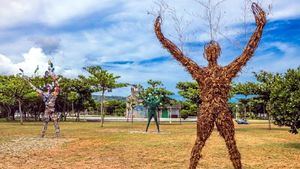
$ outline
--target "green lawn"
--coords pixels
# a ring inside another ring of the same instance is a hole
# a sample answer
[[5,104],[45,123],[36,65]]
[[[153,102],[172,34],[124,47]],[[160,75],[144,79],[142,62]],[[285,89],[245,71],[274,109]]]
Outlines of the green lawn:
[[[16,122],[0,122],[0,160],[1,158],[0,168],[108,168],[151,168],[155,169],[160,168],[188,168],[190,152],[195,139],[196,129],[196,123],[170,124],[162,124],[161,127],[162,132],[158,135],[155,131],[155,126],[152,122],[149,134],[144,132],[146,123],[138,122],[133,124],[124,122],[109,122],[105,123],[105,127],[101,128],[99,123],[76,122],[61,122],[62,137],[58,139],[53,138],[54,134],[53,124],[50,123],[46,137],[45,139],[38,138],[42,123],[28,122],[22,126]],[[266,121],[256,121],[249,125],[236,126],[236,138],[243,160],[244,169],[263,169],[300,168],[300,135],[293,135],[288,132],[288,128],[279,128],[274,126],[270,132],[268,129],[268,125]],[[206,145],[202,153],[203,157],[198,168],[232,168],[224,142],[215,130]]]

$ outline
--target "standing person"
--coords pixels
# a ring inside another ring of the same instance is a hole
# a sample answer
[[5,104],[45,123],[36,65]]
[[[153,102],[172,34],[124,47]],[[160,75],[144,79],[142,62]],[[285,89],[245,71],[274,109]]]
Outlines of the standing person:
[[256,3],[252,3],[252,10],[255,17],[256,25],[256,29],[249,41],[244,49],[243,53],[227,66],[223,67],[218,64],[217,60],[220,55],[221,51],[219,44],[215,41],[211,41],[204,46],[204,56],[208,62],[208,67],[202,67],[186,56],[183,53],[175,44],[165,37],[161,31],[161,17],[159,16],[156,18],[154,26],[155,32],[158,39],[167,50],[171,53],[174,58],[182,64],[197,82],[199,86],[199,92],[202,102],[199,111],[197,121],[197,137],[191,153],[190,164],[189,169],[195,169],[201,156],[201,151],[212,132],[215,124],[220,134],[224,138],[233,165],[235,169],[242,169],[241,156],[236,145],[234,124],[229,110],[228,101],[232,79],[237,76],[238,72],[242,69],[253,55],[258,45],[263,33],[263,29],[266,23],[266,18],[265,13]]

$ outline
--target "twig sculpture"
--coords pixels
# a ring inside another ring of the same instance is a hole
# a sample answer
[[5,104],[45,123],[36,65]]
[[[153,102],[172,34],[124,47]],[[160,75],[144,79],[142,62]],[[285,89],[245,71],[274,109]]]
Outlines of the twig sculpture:
[[131,90],[131,95],[129,95],[126,99],[126,115],[125,115],[127,118],[127,123],[129,120],[129,118],[131,118],[131,122],[133,122],[133,111],[134,107],[138,104],[138,98],[139,90],[140,90],[137,85],[132,85]]
[[221,52],[221,48],[217,42],[211,41],[204,46],[204,56],[209,63],[207,67],[201,67],[192,60],[184,55],[182,51],[172,42],[164,36],[161,30],[161,16],[156,17],[154,28],[157,37],[164,47],[171,53],[174,58],[182,64],[197,82],[199,85],[199,92],[202,102],[200,106],[200,112],[198,113],[197,124],[197,137],[191,153],[190,164],[189,169],[195,169],[201,156],[201,151],[212,132],[215,123],[220,134],[224,139],[230,155],[230,158],[235,169],[242,169],[241,156],[236,145],[234,124],[231,116],[227,102],[229,96],[230,86],[232,80],[253,55],[262,36],[263,30],[266,23],[266,19],[265,12],[256,3],[252,3],[252,10],[255,17],[256,24],[257,26],[255,32],[253,33],[242,54],[231,63],[224,67],[218,65],[217,60]]

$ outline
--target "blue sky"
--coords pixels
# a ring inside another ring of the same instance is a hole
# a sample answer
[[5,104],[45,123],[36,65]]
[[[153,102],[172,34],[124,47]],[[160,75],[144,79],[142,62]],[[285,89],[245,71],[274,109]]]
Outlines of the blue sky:
[[[70,77],[75,77],[80,74],[88,74],[81,68],[90,65],[99,65],[112,72],[121,76],[120,82],[138,83],[145,84],[148,79],[161,80],[169,90],[176,92],[175,86],[178,81],[188,81],[192,80],[190,76],[169,54],[160,44],[155,37],[153,30],[153,24],[154,16],[146,13],[157,10],[156,1],[148,0],[75,0],[0,0],[0,74],[13,74],[18,73],[18,68],[22,68],[30,74],[38,64],[41,70],[46,69],[48,58],[53,61],[58,73]],[[261,0],[263,8],[268,10],[268,5],[272,3],[272,9],[268,17],[268,22],[260,45],[252,60],[246,66],[235,81],[242,82],[255,80],[251,72],[262,70],[274,72],[283,72],[289,68],[297,68],[300,64],[300,56],[298,52],[300,48],[300,0],[286,0]],[[222,13],[219,28],[220,33],[216,33],[215,37],[222,46],[222,54],[219,61],[220,65],[226,65],[242,52],[243,47],[254,28],[254,20],[251,12],[247,10],[246,19],[247,26],[245,35],[244,18],[240,17],[245,15],[243,8],[245,2],[241,0],[226,0],[217,11]],[[203,45],[210,40],[206,19],[202,19],[205,9],[193,0],[166,0],[172,10],[176,10],[177,16],[183,20],[182,25],[185,41],[183,45],[185,53],[201,65],[207,65],[203,57]],[[163,30],[166,36],[179,45],[178,36],[175,23],[168,9],[164,14]],[[110,95],[128,95],[130,91],[127,87],[113,91]]]

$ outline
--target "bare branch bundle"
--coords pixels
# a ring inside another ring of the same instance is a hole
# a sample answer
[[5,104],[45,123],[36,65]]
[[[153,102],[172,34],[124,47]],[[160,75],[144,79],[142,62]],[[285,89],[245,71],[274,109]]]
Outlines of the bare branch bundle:
[[[222,49],[217,42],[212,40],[205,45],[204,52],[205,52],[204,56],[208,62],[208,66],[204,67],[200,66],[191,59],[183,54],[182,52],[174,43],[164,36],[161,29],[162,20],[160,15],[158,15],[154,23],[154,31],[158,39],[161,43],[163,47],[169,51],[173,58],[180,62],[197,82],[199,86],[199,95],[202,101],[197,118],[197,138],[191,153],[190,164],[189,169],[196,169],[201,156],[200,154],[204,146],[206,141],[210,137],[215,124],[220,134],[224,139],[227,146],[231,161],[235,169],[242,169],[241,156],[236,145],[235,136],[235,130],[228,104],[227,102],[230,94],[230,85],[232,81],[251,58],[257,48],[263,32],[264,27],[267,21],[265,13],[260,6],[255,3],[253,3],[251,7],[256,23],[256,28],[241,55],[228,65],[224,67],[219,65],[217,61]],[[207,9],[207,16],[209,21],[211,37],[213,38],[212,33],[213,29],[212,24],[213,23],[212,19],[214,16],[211,12],[217,7],[211,5],[211,0],[208,0],[208,5],[204,4]],[[218,5],[222,2],[221,0]]]

